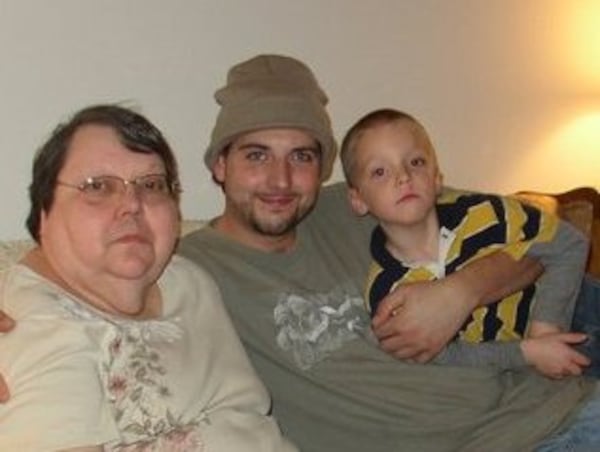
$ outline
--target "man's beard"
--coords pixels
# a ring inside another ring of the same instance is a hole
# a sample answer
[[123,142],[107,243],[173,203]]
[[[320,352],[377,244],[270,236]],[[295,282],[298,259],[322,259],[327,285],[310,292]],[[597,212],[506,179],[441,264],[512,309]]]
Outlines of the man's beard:
[[274,222],[266,220],[261,221],[257,216],[251,215],[248,219],[253,230],[263,235],[273,237],[282,237],[294,231],[297,226],[306,218],[316,205],[316,199],[307,209],[299,209],[293,212],[293,214],[285,218]]
[[249,222],[253,230],[263,235],[274,237],[279,237],[287,235],[294,230],[299,223],[303,220],[307,213],[302,214],[295,212],[292,216],[275,222],[266,221],[262,221],[254,216],[251,217]]

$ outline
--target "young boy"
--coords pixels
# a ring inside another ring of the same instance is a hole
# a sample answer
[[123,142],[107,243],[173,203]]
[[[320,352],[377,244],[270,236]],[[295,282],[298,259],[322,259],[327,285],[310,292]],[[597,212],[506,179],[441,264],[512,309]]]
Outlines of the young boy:
[[[558,219],[511,198],[442,189],[442,175],[438,167],[434,148],[424,127],[412,116],[392,109],[383,109],[372,112],[361,119],[349,130],[342,143],[341,160],[348,185],[351,206],[358,215],[372,214],[380,223],[373,232],[371,242],[372,265],[366,291],[370,310],[374,314],[380,301],[398,284],[441,278],[473,260],[500,249],[516,259],[521,258],[533,243],[553,240]],[[488,365],[504,368],[532,365],[542,374],[554,378],[580,374],[589,360],[569,346],[584,341],[585,335],[563,332],[570,324],[576,293],[561,307],[544,305],[544,300],[534,300],[535,287],[531,286],[515,294],[473,311],[454,341],[436,358],[434,362],[464,365]],[[581,279],[587,250],[581,249],[580,265],[573,268],[573,277]]]

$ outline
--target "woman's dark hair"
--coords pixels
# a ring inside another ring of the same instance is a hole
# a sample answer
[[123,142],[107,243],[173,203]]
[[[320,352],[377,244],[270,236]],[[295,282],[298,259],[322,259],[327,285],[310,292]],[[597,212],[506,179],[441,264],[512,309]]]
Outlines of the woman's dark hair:
[[51,209],[54,198],[54,191],[59,174],[65,163],[72,138],[80,127],[91,125],[105,126],[114,130],[123,146],[135,153],[155,154],[160,157],[164,165],[168,182],[173,189],[173,198],[178,199],[179,189],[179,179],[176,159],[169,145],[158,128],[143,116],[129,109],[115,105],[97,105],[85,108],[75,113],[69,121],[58,125],[49,138],[38,150],[33,161],[32,174],[32,181],[29,187],[30,209],[26,223],[26,227],[33,238],[39,243],[39,231],[42,212],[47,212]]

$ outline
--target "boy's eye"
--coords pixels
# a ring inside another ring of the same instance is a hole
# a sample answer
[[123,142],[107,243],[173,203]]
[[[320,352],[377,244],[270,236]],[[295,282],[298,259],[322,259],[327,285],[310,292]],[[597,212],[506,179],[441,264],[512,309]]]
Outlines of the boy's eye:
[[423,157],[416,157],[411,160],[411,164],[413,167],[417,167],[424,166],[426,163],[426,159]]
[[373,177],[380,177],[384,176],[385,172],[384,168],[376,168],[372,170],[371,175]]

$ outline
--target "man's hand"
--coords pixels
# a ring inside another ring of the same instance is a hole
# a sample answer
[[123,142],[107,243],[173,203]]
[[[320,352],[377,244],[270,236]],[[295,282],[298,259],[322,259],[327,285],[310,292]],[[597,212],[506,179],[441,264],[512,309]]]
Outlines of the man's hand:
[[398,358],[424,363],[433,359],[455,335],[475,308],[491,303],[531,284],[542,273],[542,267],[534,260],[526,258],[516,261],[503,252],[497,252],[479,259],[440,280],[400,285],[381,302],[373,318],[372,327],[382,349]]
[[[10,331],[14,326],[14,322],[11,318],[6,315],[0,310],[0,333],[4,333]],[[0,403],[3,403],[7,401],[9,397],[9,393],[8,388],[1,374],[0,375]]]
[[559,333],[557,334],[548,334],[538,337],[524,339],[521,343],[521,347],[524,356],[527,363],[533,366],[542,374],[550,378],[559,379],[573,375],[581,375],[583,368],[590,364],[590,360],[585,356],[573,349],[571,345],[577,344],[582,342],[586,339],[586,335],[581,333]]
[[434,358],[454,336],[474,308],[474,304],[467,293],[462,293],[450,278],[429,282],[420,282],[401,285],[386,297],[379,306],[372,322],[372,327],[382,349],[398,358],[424,363]]

